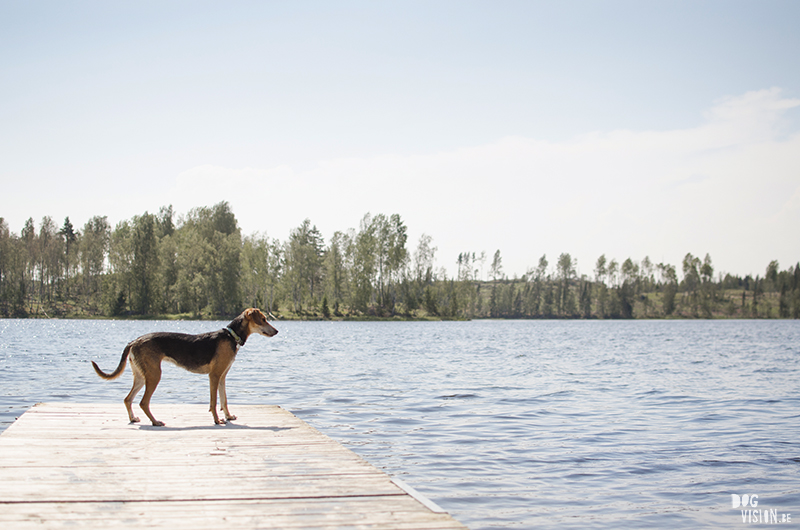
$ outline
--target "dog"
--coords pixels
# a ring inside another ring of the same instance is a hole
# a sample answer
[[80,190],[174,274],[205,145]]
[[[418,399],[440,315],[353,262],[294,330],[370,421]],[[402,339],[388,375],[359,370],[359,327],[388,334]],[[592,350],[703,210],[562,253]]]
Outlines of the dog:
[[[133,386],[124,400],[131,424],[141,421],[133,413],[132,404],[137,394],[144,385],[145,391],[139,406],[155,426],[165,426],[164,422],[156,420],[150,410],[150,400],[161,378],[161,361],[166,360],[194,373],[208,374],[210,385],[210,408],[215,424],[222,424],[237,418],[228,411],[225,379],[239,349],[251,334],[256,333],[271,337],[279,332],[268,323],[266,316],[257,308],[249,308],[238,316],[224,329],[196,335],[167,332],[157,332],[144,335],[132,341],[125,347],[118,367],[110,374],[104,373],[93,360],[94,371],[102,378],[110,381],[122,375],[129,357],[133,374]],[[225,416],[224,420],[219,417],[216,410],[217,394],[219,394],[221,409]]]

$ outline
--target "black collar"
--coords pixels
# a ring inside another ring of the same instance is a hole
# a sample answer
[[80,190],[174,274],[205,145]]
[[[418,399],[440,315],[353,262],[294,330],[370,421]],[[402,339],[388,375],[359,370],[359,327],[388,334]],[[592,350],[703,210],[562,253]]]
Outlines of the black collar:
[[241,339],[237,333],[233,331],[234,330],[229,327],[225,327],[224,330],[228,331],[237,344],[237,345],[242,346],[244,345],[244,340]]

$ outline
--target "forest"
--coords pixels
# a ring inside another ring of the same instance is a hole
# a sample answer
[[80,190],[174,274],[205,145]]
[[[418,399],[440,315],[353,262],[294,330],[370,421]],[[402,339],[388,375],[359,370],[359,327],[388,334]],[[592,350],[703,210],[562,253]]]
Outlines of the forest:
[[178,216],[170,205],[153,214],[146,212],[111,227],[106,216],[94,216],[79,229],[67,218],[60,225],[46,216],[37,225],[31,217],[17,235],[0,216],[0,317],[127,318],[227,318],[250,306],[259,307],[281,319],[442,319],[515,318],[625,319],[638,318],[800,318],[800,263],[781,271],[777,261],[768,262],[763,275],[742,277],[715,272],[711,257],[687,254],[679,265],[652,262],[649,258],[619,261],[599,255],[591,275],[577,273],[576,261],[566,252],[551,261],[544,255],[521,277],[508,278],[503,271],[501,253],[465,251],[453,257],[454,275],[435,266],[437,249],[431,236],[424,235],[409,249],[407,228],[399,215],[365,214],[357,227],[335,232],[327,241],[308,218],[283,241],[259,233],[243,236],[228,202],[197,208]]

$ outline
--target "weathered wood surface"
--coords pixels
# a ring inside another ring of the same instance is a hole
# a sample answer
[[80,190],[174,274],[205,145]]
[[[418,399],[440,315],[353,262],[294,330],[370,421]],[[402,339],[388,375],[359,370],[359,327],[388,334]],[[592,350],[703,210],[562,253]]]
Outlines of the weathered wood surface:
[[0,435],[0,529],[37,527],[214,529],[281,528],[462,529],[466,528],[446,514],[433,511],[363,459],[283,409],[273,406],[236,406],[234,412],[240,418],[225,426],[213,425],[206,405],[153,405],[154,413],[168,425],[164,427],[128,423],[123,404],[101,405],[51,403],[34,406]]

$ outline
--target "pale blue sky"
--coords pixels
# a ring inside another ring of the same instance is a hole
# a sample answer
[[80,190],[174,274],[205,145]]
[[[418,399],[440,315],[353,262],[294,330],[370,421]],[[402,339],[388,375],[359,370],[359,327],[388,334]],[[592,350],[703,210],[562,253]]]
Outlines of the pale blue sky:
[[11,2],[0,0],[0,213],[17,233],[25,219],[51,215],[59,225],[67,214],[78,227],[93,215],[107,215],[112,223],[172,203],[178,212],[229,199],[245,233],[261,231],[282,239],[307,216],[328,236],[356,225],[365,212],[402,215],[414,240],[424,231],[434,237],[440,263],[452,273],[458,252],[501,250],[508,274],[522,274],[546,252],[552,264],[562,251],[577,257],[581,271],[589,274],[598,255],[679,263],[684,253],[711,254],[719,270],[761,274],[771,258],[784,267],[800,260],[800,109],[800,3],[767,1],[617,2]]

